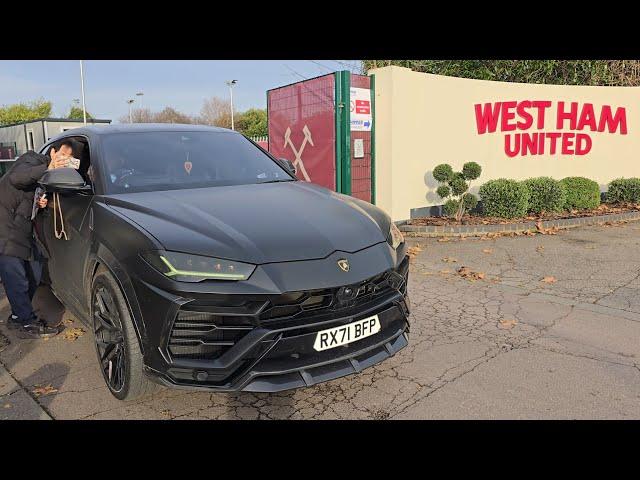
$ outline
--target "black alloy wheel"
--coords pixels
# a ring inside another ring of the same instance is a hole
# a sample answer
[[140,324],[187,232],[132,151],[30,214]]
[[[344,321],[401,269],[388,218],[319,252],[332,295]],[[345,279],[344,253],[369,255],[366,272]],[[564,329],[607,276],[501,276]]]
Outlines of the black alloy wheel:
[[101,371],[109,389],[114,393],[122,392],[125,384],[126,364],[125,345],[121,319],[113,297],[105,286],[100,286],[94,291],[93,300],[93,315],[95,339]]

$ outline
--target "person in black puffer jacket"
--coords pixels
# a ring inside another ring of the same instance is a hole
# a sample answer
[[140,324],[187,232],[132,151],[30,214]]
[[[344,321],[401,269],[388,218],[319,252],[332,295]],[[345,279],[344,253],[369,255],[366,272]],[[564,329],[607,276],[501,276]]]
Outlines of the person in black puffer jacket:
[[[19,157],[10,169],[0,180],[0,275],[12,312],[8,320],[8,326],[17,328],[29,338],[41,338],[53,336],[58,333],[58,329],[49,326],[35,315],[31,301],[39,283],[42,266],[39,262],[37,249],[34,244],[31,216],[37,182],[47,169],[57,168],[66,164],[67,158],[72,155],[72,144],[68,141],[62,141],[50,149],[48,156],[29,151]],[[47,204],[47,199],[38,199],[38,206],[43,209]]]

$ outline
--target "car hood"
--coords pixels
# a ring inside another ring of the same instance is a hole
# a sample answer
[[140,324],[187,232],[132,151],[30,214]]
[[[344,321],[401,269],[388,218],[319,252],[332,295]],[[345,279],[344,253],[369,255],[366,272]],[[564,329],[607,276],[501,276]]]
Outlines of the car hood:
[[390,219],[384,212],[368,203],[301,181],[276,183],[120,194],[106,197],[107,204],[146,230],[160,242],[165,249],[259,264],[325,258],[335,251],[354,252],[386,240]]

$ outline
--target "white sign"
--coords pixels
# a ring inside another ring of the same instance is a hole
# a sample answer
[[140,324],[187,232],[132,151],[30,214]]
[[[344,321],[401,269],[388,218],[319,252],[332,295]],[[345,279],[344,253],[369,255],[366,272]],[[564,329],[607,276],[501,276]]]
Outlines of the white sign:
[[371,93],[370,89],[352,87],[350,90],[350,113],[351,131],[371,131],[372,122]]
[[364,146],[363,139],[354,139],[354,158],[364,158]]

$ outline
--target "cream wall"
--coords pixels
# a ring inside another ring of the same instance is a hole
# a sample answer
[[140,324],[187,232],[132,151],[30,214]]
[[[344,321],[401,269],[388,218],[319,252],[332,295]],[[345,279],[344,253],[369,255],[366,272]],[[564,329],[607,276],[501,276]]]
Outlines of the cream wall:
[[[640,87],[600,87],[523,84],[473,80],[418,73],[402,67],[386,67],[369,71],[375,76],[376,203],[398,221],[410,218],[411,209],[443,204],[435,192],[437,184],[430,175],[433,167],[441,163],[448,163],[457,171],[467,161],[476,161],[484,168],[481,177],[472,183],[471,191],[475,193],[480,185],[488,180],[502,177],[518,179],[541,176],[548,176],[558,179],[568,176],[585,176],[598,182],[604,191],[609,180],[619,177],[640,176],[640,107]],[[545,112],[545,127],[538,130],[535,122],[526,130],[478,134],[474,105],[489,102],[523,101],[549,100],[553,104]],[[592,140],[592,149],[587,155],[548,155],[548,144],[545,155],[507,157],[505,153],[504,135],[524,132],[567,132],[588,134]],[[602,105],[610,105],[614,114],[617,107],[626,107],[627,134],[571,130],[567,121],[563,130],[556,129],[557,101],[565,101],[567,111],[571,102],[578,102],[578,113],[585,102],[593,103],[597,122]]]

